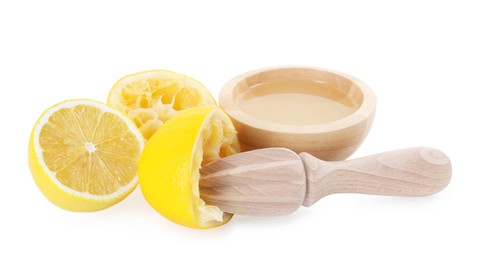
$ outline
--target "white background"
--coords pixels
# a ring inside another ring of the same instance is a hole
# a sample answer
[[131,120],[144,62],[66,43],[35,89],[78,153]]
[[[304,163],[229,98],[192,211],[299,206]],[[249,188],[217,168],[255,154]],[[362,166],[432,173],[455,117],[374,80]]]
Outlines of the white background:
[[[476,1],[302,1],[191,1],[79,1],[75,4],[68,1],[0,1],[0,74],[2,169],[0,206],[1,259],[20,259],[32,254],[39,259],[169,259],[173,258],[208,259],[216,258],[247,259],[267,258],[356,259],[479,259],[480,206],[478,137],[480,46],[480,16]],[[370,135],[352,158],[388,150],[423,145],[439,148],[449,155],[453,164],[453,179],[445,190],[431,197],[417,198],[399,198],[349,194],[331,195],[310,208],[302,208],[292,215],[274,218],[236,217],[226,226],[206,231],[190,229],[171,223],[149,207],[138,189],[122,202],[108,209],[92,213],[73,213],[58,208],[45,199],[31,178],[27,160],[27,145],[31,128],[43,110],[64,99],[91,98],[105,102],[110,88],[115,81],[126,74],[151,69],[168,69],[188,75],[202,82],[216,97],[223,83],[240,73],[257,68],[278,65],[308,65],[335,69],[352,75],[366,82],[376,93],[378,100],[377,114]]]

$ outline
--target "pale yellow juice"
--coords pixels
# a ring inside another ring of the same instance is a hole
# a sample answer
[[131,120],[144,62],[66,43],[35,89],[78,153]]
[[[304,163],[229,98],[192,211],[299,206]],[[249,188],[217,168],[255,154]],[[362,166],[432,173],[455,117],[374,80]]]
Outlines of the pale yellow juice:
[[256,118],[274,123],[290,125],[309,125],[326,123],[338,120],[344,118],[353,113],[358,109],[359,104],[350,95],[330,86],[323,82],[288,80],[268,82],[252,86],[238,97],[236,101],[240,109],[244,112]]

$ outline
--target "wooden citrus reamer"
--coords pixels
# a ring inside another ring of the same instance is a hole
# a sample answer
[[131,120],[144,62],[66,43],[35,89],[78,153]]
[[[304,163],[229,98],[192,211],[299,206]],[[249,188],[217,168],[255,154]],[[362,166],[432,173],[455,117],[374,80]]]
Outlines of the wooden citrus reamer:
[[361,158],[342,162],[328,162],[318,159],[307,153],[298,154],[286,148],[267,148],[236,154],[204,166],[201,170],[200,185],[200,193],[203,200],[212,205],[218,206],[222,211],[232,213],[244,215],[284,215],[292,212],[301,206],[310,206],[320,199],[328,195],[336,193],[356,193],[398,196],[425,196],[438,192],[448,185],[452,172],[450,160],[445,154],[438,150],[426,147],[419,147],[382,153]]

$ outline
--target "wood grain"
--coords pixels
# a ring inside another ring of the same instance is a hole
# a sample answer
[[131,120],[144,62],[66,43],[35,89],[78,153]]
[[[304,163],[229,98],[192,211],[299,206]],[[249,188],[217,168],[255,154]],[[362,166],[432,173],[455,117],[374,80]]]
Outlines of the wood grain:
[[336,193],[357,193],[396,196],[425,196],[438,192],[447,186],[451,178],[451,163],[447,156],[441,151],[426,147],[417,147],[378,154],[343,162],[325,162],[305,153],[299,154],[304,163],[307,181],[307,187],[304,206],[310,206],[320,199],[328,195]]
[[250,151],[233,155],[201,168],[200,189],[201,198],[208,203],[216,206],[226,212],[233,212],[244,215],[282,215],[290,213],[300,207],[304,199],[306,186],[305,174],[302,162],[297,154],[287,149],[276,148]]
[[451,164],[449,159],[445,154],[438,150],[426,147],[417,147],[378,154],[343,162],[326,162],[306,153],[297,154],[287,148],[268,148],[239,153],[209,164],[201,169],[200,186],[201,198],[209,204],[217,206],[224,212],[246,215],[269,216],[289,214],[301,206],[310,206],[320,199],[328,195],[336,193],[356,193],[397,196],[425,196],[438,192],[447,186],[451,178]]

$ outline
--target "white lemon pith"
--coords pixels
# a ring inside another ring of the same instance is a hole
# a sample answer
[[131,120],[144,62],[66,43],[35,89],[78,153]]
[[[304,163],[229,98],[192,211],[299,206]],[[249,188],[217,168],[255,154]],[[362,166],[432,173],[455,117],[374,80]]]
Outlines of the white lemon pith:
[[117,81],[111,89],[108,100],[108,104],[119,110],[126,115],[133,121],[143,134],[144,138],[148,140],[162,124],[182,110],[193,107],[200,106],[216,106],[215,100],[204,86],[197,81],[184,75],[169,71],[163,70],[153,70],[136,73],[126,76]]
[[40,189],[49,200],[61,208],[74,211],[93,211],[109,207],[126,197],[136,186],[138,181],[137,174],[138,159],[143,149],[143,138],[134,124],[118,111],[102,103],[90,100],[69,100],[53,106],[43,113],[32,130],[29,147],[29,162],[33,178]]
[[199,187],[200,171],[201,166],[228,156],[237,153],[239,149],[237,144],[235,128],[230,124],[219,110],[213,110],[207,117],[201,127],[201,131],[195,144],[192,155],[192,186],[196,209],[201,224],[207,226],[214,224],[215,222],[222,223],[224,220],[224,212],[214,205],[207,205],[200,197]]

